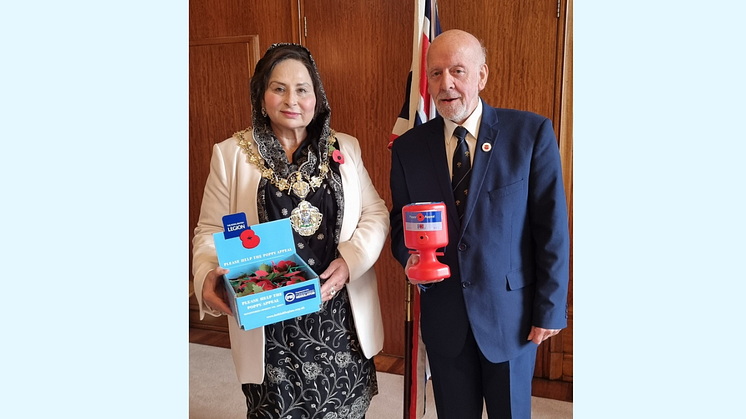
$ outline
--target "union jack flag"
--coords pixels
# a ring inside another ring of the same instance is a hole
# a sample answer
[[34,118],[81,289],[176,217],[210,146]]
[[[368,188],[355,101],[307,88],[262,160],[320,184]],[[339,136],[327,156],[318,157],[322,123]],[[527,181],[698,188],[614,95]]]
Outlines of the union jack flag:
[[434,118],[436,114],[435,106],[428,92],[426,70],[426,56],[431,40],[441,33],[437,9],[437,0],[415,0],[414,27],[412,62],[407,81],[407,93],[403,106],[392,131],[388,145],[389,150],[395,139],[414,126],[419,125]]
[[[426,56],[431,40],[441,33],[437,9],[437,0],[415,0],[413,48],[411,69],[407,81],[407,94],[399,116],[393,128],[388,147],[390,149],[395,139],[413,127],[435,118],[436,114],[435,106],[428,92],[426,69]],[[426,401],[427,363],[425,347],[421,339],[420,326],[420,297],[418,288],[407,282],[406,297],[407,303],[405,327],[405,363],[404,386],[404,419],[420,419],[424,416]]]

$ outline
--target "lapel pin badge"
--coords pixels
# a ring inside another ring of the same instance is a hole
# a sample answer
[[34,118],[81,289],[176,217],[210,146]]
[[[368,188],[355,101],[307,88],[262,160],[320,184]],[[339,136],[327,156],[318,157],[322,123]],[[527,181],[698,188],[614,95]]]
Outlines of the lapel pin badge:
[[482,145],[482,149],[484,152],[488,152],[491,151],[492,147],[493,146],[489,143],[485,143]]

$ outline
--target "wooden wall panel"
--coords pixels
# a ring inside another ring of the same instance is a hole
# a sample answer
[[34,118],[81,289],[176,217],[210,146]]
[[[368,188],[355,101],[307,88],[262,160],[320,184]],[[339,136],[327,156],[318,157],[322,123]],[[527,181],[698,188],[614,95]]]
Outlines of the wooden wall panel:
[[568,328],[561,333],[562,339],[562,346],[561,351],[563,355],[562,374],[562,381],[573,382],[573,271],[573,169],[573,40],[573,25],[572,0],[568,0],[564,17],[566,21],[566,32],[563,66],[561,111],[560,120],[560,152],[562,159],[564,183],[567,199],[569,222],[569,226],[571,233],[570,264],[570,280],[568,300]]
[[439,1],[440,21],[443,30],[461,29],[471,33],[483,41],[488,53],[487,63],[490,71],[487,84],[481,95],[491,106],[528,110],[552,118],[554,113],[555,94],[559,91],[555,86],[557,47],[557,33],[559,21],[557,14],[557,0],[474,0],[467,2]]
[[[411,44],[414,1],[380,0],[375,2],[355,0],[345,2],[343,7],[329,7],[329,3],[321,0],[305,0],[304,9],[307,20],[307,37],[303,40],[314,56],[320,71],[332,110],[331,117],[333,129],[356,136],[360,141],[364,162],[378,192],[391,208],[389,185],[390,153],[387,146],[392,129],[405,98],[406,80],[411,64]],[[383,353],[398,356],[404,355],[404,305],[405,277],[402,268],[391,255],[390,244],[388,239],[376,266],[383,314],[385,334]]]

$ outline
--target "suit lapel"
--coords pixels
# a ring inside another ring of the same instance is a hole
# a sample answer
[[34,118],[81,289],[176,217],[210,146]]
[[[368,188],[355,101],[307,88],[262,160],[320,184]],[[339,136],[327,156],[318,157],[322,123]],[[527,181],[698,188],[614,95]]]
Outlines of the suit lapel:
[[464,231],[474,210],[477,200],[480,195],[484,179],[488,172],[488,168],[495,149],[494,144],[497,140],[499,133],[497,115],[495,109],[483,102],[483,112],[473,159],[469,191],[466,204],[466,212],[464,215],[461,233]]

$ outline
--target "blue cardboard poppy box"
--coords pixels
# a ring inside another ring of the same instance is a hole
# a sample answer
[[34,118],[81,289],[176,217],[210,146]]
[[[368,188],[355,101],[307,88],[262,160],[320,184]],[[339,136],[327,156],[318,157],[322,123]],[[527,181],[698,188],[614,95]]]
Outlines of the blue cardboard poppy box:
[[221,267],[230,270],[224,277],[224,284],[234,316],[241,329],[247,330],[286,320],[295,317],[319,311],[321,307],[320,284],[318,276],[296,253],[290,220],[284,219],[248,226],[244,212],[223,217],[224,231],[213,234],[218,260]]

